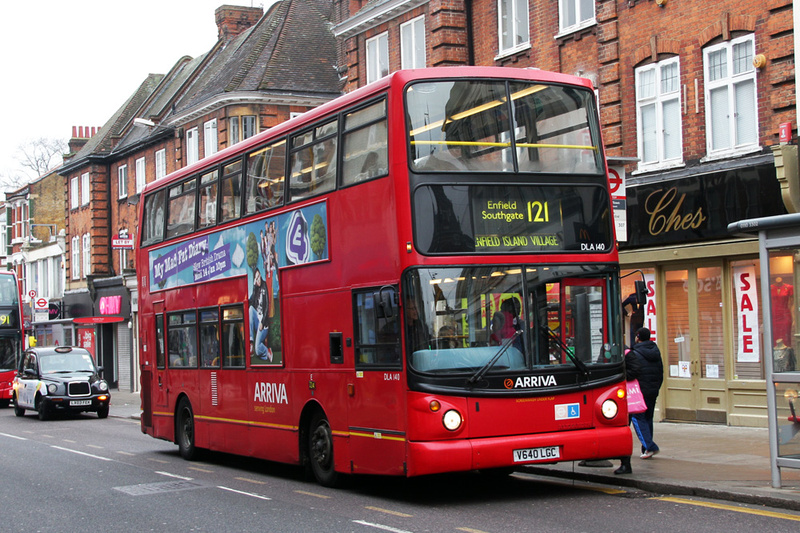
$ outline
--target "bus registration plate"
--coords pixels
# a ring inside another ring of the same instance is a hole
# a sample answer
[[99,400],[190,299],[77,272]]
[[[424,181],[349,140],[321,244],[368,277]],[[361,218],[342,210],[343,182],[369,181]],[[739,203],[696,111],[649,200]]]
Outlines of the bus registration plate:
[[534,461],[552,460],[560,458],[560,450],[558,446],[550,446],[548,447],[522,449],[513,450],[513,457],[515,463],[521,462]]
[[70,406],[86,406],[91,405],[92,401],[90,400],[73,400],[71,401],[70,402]]

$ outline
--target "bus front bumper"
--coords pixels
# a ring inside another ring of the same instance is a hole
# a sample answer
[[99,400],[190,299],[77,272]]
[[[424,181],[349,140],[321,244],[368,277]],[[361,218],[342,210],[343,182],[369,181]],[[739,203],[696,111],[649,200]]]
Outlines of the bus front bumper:
[[408,455],[407,476],[414,476],[450,472],[541,464],[550,464],[564,461],[609,459],[632,455],[632,435],[628,426],[568,431],[553,433],[423,442],[413,441],[408,443]]

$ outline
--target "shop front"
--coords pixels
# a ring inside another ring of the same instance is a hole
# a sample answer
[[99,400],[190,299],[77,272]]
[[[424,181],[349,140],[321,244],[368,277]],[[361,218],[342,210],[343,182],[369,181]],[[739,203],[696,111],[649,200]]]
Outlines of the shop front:
[[[732,237],[726,226],[736,220],[785,213],[771,158],[755,158],[760,164],[723,169],[700,175],[683,175],[659,181],[650,180],[627,188],[628,241],[620,244],[622,275],[641,271],[623,278],[622,288],[627,332],[641,324],[653,330],[664,359],[665,381],[659,399],[657,419],[762,427],[767,425],[764,355],[760,348],[762,342],[760,268],[757,239],[751,236]],[[643,275],[648,288],[648,301],[641,310],[626,297],[633,292],[633,283]]]

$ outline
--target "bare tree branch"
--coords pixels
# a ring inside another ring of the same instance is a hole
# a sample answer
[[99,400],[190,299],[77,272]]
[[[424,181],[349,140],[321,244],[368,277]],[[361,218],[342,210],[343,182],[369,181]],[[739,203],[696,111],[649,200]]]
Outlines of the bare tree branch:
[[32,171],[35,175],[34,178],[42,176],[57,165],[61,163],[63,155],[68,148],[66,142],[60,139],[40,138],[20,145],[18,148],[16,157],[22,167]]

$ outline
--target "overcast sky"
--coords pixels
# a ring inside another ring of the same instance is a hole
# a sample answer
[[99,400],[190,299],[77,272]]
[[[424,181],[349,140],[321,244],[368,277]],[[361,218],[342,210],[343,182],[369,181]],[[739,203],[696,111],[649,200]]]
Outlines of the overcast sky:
[[102,126],[150,73],[164,74],[184,55],[196,57],[210,50],[218,39],[214,11],[220,5],[269,6],[275,0],[137,0],[132,2],[116,0],[38,0],[34,1],[3,1],[0,6],[0,107],[4,126],[0,129],[0,174],[22,169],[15,157],[19,145],[41,137],[67,140],[71,135],[73,126]]

